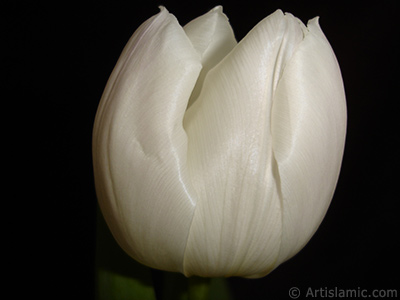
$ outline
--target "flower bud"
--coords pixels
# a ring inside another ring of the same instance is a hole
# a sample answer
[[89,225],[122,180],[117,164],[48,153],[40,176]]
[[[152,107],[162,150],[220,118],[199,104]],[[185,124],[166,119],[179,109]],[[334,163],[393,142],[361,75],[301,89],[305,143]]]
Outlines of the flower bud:
[[116,241],[134,259],[153,268],[207,277],[224,276],[262,277],[302,249],[320,225],[332,198],[340,171],[346,132],[346,105],[341,73],[332,48],[319,27],[317,18],[310,20],[306,26],[297,18],[279,10],[267,17],[254,27],[243,40],[237,43],[227,18],[219,7],[181,27],[175,17],[161,6],[161,11],[142,24],[127,43],[108,81],[98,108],[93,131],[93,156],[96,191],[103,215]]

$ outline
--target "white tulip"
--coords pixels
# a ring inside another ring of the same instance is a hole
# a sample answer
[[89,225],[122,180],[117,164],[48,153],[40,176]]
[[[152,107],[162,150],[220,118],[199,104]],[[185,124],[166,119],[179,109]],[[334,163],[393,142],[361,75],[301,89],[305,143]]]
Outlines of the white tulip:
[[131,257],[145,265],[162,270],[181,272],[187,276],[195,275],[208,277],[225,276],[262,277],[302,249],[318,228],[332,199],[339,174],[344,149],[346,126],[346,105],[341,73],[333,51],[319,26],[317,18],[310,20],[307,26],[292,15],[278,10],[257,24],[241,42],[237,43],[227,18],[219,7],[181,27],[174,16],[161,6],[160,12],[141,25],[126,45],[108,81],[97,112],[93,135],[93,153],[96,190],[101,210],[112,233],[119,244]]

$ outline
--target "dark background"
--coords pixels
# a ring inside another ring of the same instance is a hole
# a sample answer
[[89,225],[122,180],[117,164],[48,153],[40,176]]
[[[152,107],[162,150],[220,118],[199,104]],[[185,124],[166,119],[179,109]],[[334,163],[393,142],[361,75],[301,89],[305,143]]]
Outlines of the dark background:
[[[192,2],[165,0],[161,1],[132,1],[32,2],[25,4],[16,1],[6,11],[6,27],[2,28],[5,39],[11,39],[3,46],[8,52],[4,60],[6,78],[3,90],[13,93],[3,101],[16,107],[2,106],[11,117],[13,131],[5,130],[22,144],[22,154],[15,161],[22,161],[22,166],[16,167],[18,175],[10,178],[17,183],[12,199],[17,206],[10,214],[12,222],[7,232],[12,236],[11,249],[24,264],[15,266],[8,277],[19,287],[12,290],[17,294],[27,292],[42,299],[93,299],[96,204],[91,161],[91,131],[97,106],[107,80],[126,42],[140,24],[159,11],[158,5],[164,5],[183,25],[221,3],[239,40],[262,19],[279,8],[298,17],[304,22],[318,15],[322,29],[333,47],[341,67],[346,90],[348,110],[348,126],[347,139],[341,174],[331,206],[320,228],[305,248],[297,255],[266,277],[258,280],[229,279],[236,300],[249,299],[289,299],[288,292],[291,287],[298,287],[304,295],[308,288],[347,289],[399,289],[399,229],[398,204],[399,200],[397,171],[398,167],[398,93],[394,95],[398,63],[398,5],[395,1],[363,2],[317,1],[245,1],[241,2],[211,1]],[[10,146],[11,153],[18,146]],[[23,124],[23,129],[17,129],[19,124]],[[18,229],[17,224],[25,229]]]

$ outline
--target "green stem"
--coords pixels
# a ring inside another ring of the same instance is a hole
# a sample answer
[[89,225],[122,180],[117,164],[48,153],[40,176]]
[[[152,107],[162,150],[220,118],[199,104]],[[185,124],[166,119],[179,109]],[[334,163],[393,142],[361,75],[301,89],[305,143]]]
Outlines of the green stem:
[[209,292],[211,280],[210,278],[196,277],[192,277],[188,278],[188,299],[191,300],[204,300],[208,299]]

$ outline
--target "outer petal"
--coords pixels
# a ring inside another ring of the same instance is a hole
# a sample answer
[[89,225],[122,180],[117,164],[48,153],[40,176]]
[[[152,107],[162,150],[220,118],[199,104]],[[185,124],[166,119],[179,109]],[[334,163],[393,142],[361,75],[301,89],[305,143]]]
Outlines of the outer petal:
[[297,19],[278,11],[259,23],[231,53],[207,74],[200,96],[187,112],[184,124],[188,137],[188,166],[194,187],[199,197],[186,249],[184,270],[186,275],[217,276],[238,276],[259,277],[265,275],[275,267],[279,254],[282,229],[282,216],[278,174],[272,146],[271,123],[271,113],[272,101],[276,87],[284,67],[303,38],[303,33]]
[[106,86],[96,117],[93,136],[93,150],[95,179],[98,198],[104,216],[114,236],[123,249],[135,259],[149,266],[172,271],[182,271],[182,263],[188,233],[194,211],[196,200],[187,172],[186,164],[187,138],[182,126],[183,118],[187,103],[201,68],[200,57],[175,18],[162,7],[161,12],[144,23],[131,38],[123,52]]
[[208,13],[197,18],[184,26],[184,30],[201,57],[201,60],[203,67],[189,101],[188,107],[190,107],[200,94],[206,74],[216,65],[235,47],[237,43],[227,17],[222,11],[222,6],[217,6]]
[[321,30],[317,18],[309,21],[304,40],[288,63],[276,89],[272,112],[272,125],[273,147],[278,166],[283,204],[283,229],[281,250],[279,261],[281,262],[293,256],[307,243],[320,224],[327,210],[333,195],[340,169],[343,154],[346,130],[346,109],[344,89],[340,70],[332,49]]

